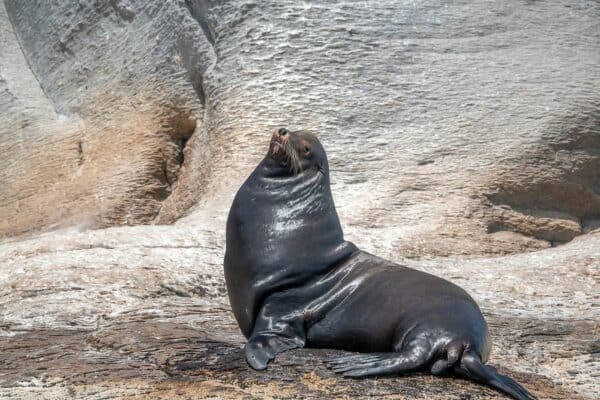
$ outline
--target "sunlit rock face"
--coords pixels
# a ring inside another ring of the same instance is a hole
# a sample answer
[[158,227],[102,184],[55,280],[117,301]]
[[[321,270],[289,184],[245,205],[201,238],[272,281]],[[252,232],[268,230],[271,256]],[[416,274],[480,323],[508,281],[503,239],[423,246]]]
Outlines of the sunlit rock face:
[[[222,78],[211,103],[219,107],[211,114],[216,132],[213,142],[221,151],[215,159],[208,194],[202,197],[197,210],[208,209],[211,216],[226,207],[239,183],[265,151],[268,132],[278,125],[315,130],[323,141],[331,161],[333,191],[347,235],[359,242],[369,241],[375,249],[413,256],[516,252],[563,243],[584,232],[600,215],[600,98],[597,93],[600,82],[598,31],[599,6],[592,3],[524,3],[518,2],[442,5],[437,2],[345,2],[317,5],[312,2],[244,2],[212,7],[217,64],[215,74]],[[195,219],[201,224],[206,214],[200,212]]]
[[[171,221],[183,211],[177,204],[188,207],[194,191],[190,189],[177,196],[174,192],[190,160],[185,160],[192,143],[202,143],[205,134],[203,127],[206,94],[203,79],[206,69],[214,64],[214,56],[210,42],[184,2],[55,2],[40,1],[34,2],[7,1],[0,8],[2,15],[1,83],[8,101],[2,103],[2,127],[0,131],[0,164],[3,186],[0,190],[0,235],[4,236],[68,226],[93,227],[157,222],[164,218]],[[193,170],[204,170],[200,165]]]
[[314,130],[328,151],[333,194],[346,236],[364,250],[451,279],[471,292],[489,320],[495,345],[491,364],[503,366],[542,398],[597,398],[597,297],[600,272],[600,5],[595,1],[416,2],[410,1],[79,1],[0,1],[0,216],[0,280],[0,397],[77,397],[100,398],[125,396],[258,397],[327,397],[334,385],[339,396],[402,394],[411,398],[489,398],[496,393],[464,382],[423,377],[357,381],[339,380],[320,365],[328,354],[301,351],[285,356],[262,376],[247,372],[239,347],[243,340],[228,309],[221,270],[226,215],[236,190],[267,151],[270,135],[279,127]]
[[[522,2],[447,4],[436,2],[287,2],[127,1],[79,4],[5,1],[2,68],[5,97],[0,147],[4,187],[0,190],[3,236],[76,224],[85,227],[174,221],[196,204],[200,211],[223,216],[235,190],[265,151],[269,135],[277,126],[315,130],[325,144],[332,164],[334,192],[348,236],[386,239],[373,241],[373,246],[415,256],[456,254],[505,253],[558,245],[594,228],[600,215],[600,99],[599,8],[597,2]],[[189,219],[203,223],[207,213],[192,214]]]

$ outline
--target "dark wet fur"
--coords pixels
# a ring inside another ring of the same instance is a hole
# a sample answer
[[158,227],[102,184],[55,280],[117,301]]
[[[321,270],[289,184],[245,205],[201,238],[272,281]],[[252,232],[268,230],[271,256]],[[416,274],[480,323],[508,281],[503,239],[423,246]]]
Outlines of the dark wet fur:
[[530,393],[522,386],[510,377],[498,373],[495,368],[484,364],[476,354],[465,352],[459,364],[454,366],[453,371],[458,375],[464,378],[470,379],[494,388],[518,400],[536,400],[537,398]]

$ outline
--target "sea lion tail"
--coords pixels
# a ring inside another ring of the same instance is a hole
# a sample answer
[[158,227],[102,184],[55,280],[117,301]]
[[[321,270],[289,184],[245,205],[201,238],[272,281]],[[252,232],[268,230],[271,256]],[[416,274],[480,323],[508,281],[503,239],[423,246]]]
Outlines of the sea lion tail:
[[500,391],[505,393],[517,400],[537,400],[537,398],[530,393],[522,386],[510,377],[498,373],[495,368],[485,365],[476,353],[469,351],[465,351],[461,358],[461,362],[454,365],[454,370],[458,375],[495,388]]

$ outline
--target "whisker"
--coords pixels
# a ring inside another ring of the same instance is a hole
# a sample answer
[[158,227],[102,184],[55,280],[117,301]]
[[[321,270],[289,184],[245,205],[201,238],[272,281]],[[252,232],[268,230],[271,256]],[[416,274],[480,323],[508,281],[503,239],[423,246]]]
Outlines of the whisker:
[[294,174],[298,174],[302,171],[301,166],[301,164],[297,154],[290,141],[286,141],[286,154],[288,158],[290,165],[291,170]]

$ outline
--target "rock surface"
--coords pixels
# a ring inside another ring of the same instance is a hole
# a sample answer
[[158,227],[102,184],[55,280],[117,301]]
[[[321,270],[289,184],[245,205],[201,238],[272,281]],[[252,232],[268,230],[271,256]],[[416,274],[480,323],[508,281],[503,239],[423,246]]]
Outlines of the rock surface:
[[[357,396],[436,399],[503,398],[496,392],[468,382],[422,376],[344,381],[324,368],[322,361],[335,351],[298,350],[282,356],[263,374],[247,369],[241,351],[243,340],[229,311],[222,274],[225,218],[235,191],[265,152],[271,131],[280,126],[316,130],[329,153],[335,201],[347,237],[369,252],[448,278],[466,288],[483,307],[495,342],[491,363],[515,376],[542,399],[599,398],[600,162],[600,5],[594,1],[441,3],[432,1],[325,2],[272,1],[132,0],[64,2],[3,0],[0,9],[0,275],[0,397],[28,398],[353,398]],[[109,226],[171,223],[175,225]]]
[[[0,56],[0,84],[9,102],[2,104],[3,123],[0,132],[0,177],[4,185],[0,193],[0,236],[12,236],[34,230],[54,229],[66,226],[94,227],[158,222],[167,214],[180,215],[171,198],[182,172],[190,162],[186,157],[188,143],[201,147],[206,135],[203,130],[205,99],[203,81],[204,71],[214,63],[212,48],[199,25],[183,2],[81,2],[75,7],[72,2],[8,1],[0,6],[3,47]],[[191,205],[182,194],[174,196],[185,206]],[[202,171],[204,159],[194,166],[194,171]]]
[[[398,378],[351,380],[340,378],[324,367],[323,360],[338,353],[330,350],[300,350],[279,356],[266,372],[254,372],[246,366],[241,348],[245,339],[238,330],[227,303],[221,265],[224,242],[222,229],[199,229],[180,224],[174,226],[115,228],[78,233],[70,231],[48,234],[34,239],[0,245],[0,305],[3,311],[0,322],[1,372],[0,396],[63,398],[67,395],[95,399],[127,397],[191,398],[348,398],[365,393],[374,398],[457,399],[504,398],[493,391],[468,382],[422,375]],[[562,247],[510,256],[485,258],[441,258],[425,261],[402,259],[396,254],[380,254],[452,280],[467,289],[476,298],[489,322],[494,343],[491,362],[520,380],[542,399],[595,398],[599,392],[598,378],[600,265],[600,233],[577,238]]]

